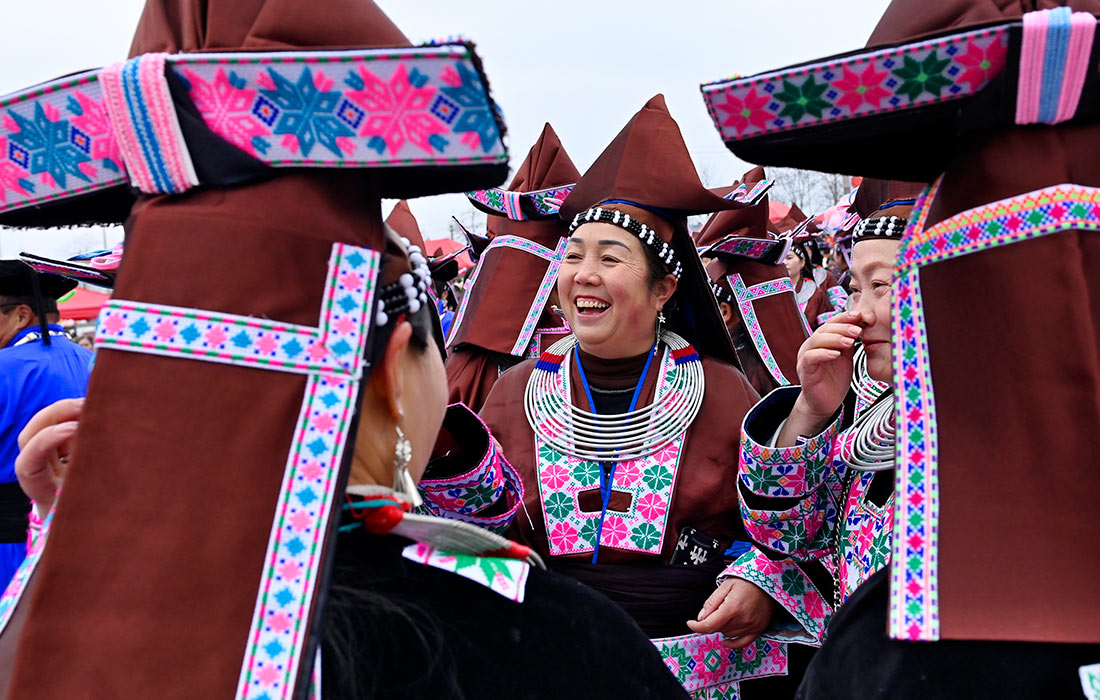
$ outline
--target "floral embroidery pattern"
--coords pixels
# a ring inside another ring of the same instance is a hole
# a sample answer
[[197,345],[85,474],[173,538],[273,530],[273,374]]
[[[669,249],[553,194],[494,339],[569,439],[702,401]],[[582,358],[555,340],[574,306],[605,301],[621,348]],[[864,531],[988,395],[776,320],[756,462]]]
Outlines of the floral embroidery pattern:
[[693,697],[710,698],[712,692],[724,693],[730,691],[726,686],[732,684],[735,688],[738,681],[769,676],[786,674],[787,668],[786,645],[770,640],[760,639],[742,650],[731,650],[722,646],[723,635],[718,633],[707,635],[695,634],[651,640],[657,648],[670,671]]
[[[684,437],[682,433],[676,440],[643,459],[617,463],[612,491],[627,492],[632,496],[626,512],[608,510],[601,533],[600,546],[655,554],[660,554],[665,537],[670,504],[677,474]],[[545,524],[549,536],[551,556],[593,552],[600,513],[580,511],[579,493],[599,488],[602,466],[597,462],[575,458],[557,451],[541,441],[536,434],[536,452],[538,460],[539,486]],[[681,377],[671,353],[666,351],[663,356],[661,377],[657,389],[657,397],[680,390]],[[558,372],[561,395],[568,401],[571,395],[566,371]],[[569,352],[561,362],[564,368],[573,356]]]
[[725,141],[753,138],[772,133],[846,120],[878,113],[913,108],[946,100],[967,97],[981,90],[1003,69],[1008,50],[1008,25],[967,32],[853,56],[849,56],[746,78],[735,78],[702,85],[702,92],[713,122]]
[[805,637],[799,641],[813,642],[816,647],[823,641],[826,627],[833,611],[831,607],[806,575],[791,559],[774,561],[753,547],[721,573],[719,582],[730,576],[740,578],[753,582],[762,589],[792,615],[805,631]]
[[481,556],[448,553],[434,548],[422,543],[415,543],[402,550],[402,556],[411,561],[455,574],[486,587],[508,599],[521,604],[525,596],[525,588],[530,572],[530,565],[522,560],[499,557]]

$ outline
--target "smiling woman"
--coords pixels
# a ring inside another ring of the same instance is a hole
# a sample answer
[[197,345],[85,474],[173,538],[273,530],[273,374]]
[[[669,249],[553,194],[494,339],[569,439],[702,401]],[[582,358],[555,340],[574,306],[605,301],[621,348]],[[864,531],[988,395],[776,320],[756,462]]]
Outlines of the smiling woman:
[[[742,680],[785,671],[785,647],[759,638],[771,619],[772,603],[758,587],[741,579],[714,591],[725,550],[746,538],[740,519],[735,477],[739,422],[758,397],[738,368],[730,341],[685,223],[686,215],[742,208],[740,200],[724,198],[702,186],[676,126],[659,95],[646,104],[582,177],[560,210],[570,227],[557,282],[558,296],[573,333],[535,359],[518,365],[499,378],[481,413],[525,482],[527,518],[517,518],[510,535],[535,549],[554,568],[600,591],[624,608],[653,640],[685,687],[694,694],[731,690]],[[718,670],[709,670],[703,658],[717,650],[722,655]]]

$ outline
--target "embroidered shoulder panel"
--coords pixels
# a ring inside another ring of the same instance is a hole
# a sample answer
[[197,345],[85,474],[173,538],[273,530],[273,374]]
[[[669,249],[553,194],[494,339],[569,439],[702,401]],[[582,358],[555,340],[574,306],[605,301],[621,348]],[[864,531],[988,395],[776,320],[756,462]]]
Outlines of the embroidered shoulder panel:
[[1009,26],[1003,25],[913,43],[898,47],[827,60],[745,78],[739,77],[703,85],[701,89],[713,122],[726,142],[744,140],[776,133],[834,123],[883,113],[900,111],[971,96],[983,89],[1005,66],[1009,40]]
[[479,584],[512,601],[519,603],[524,601],[526,584],[530,573],[530,565],[526,562],[518,559],[449,553],[422,543],[415,543],[402,550],[402,556],[411,561],[455,574]]

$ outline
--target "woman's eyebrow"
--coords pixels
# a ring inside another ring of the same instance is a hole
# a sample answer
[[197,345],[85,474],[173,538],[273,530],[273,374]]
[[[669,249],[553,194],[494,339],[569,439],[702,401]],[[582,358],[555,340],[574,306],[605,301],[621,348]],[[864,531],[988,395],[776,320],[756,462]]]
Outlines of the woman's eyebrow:
[[[597,246],[609,246],[613,245],[625,248],[629,251],[630,247],[626,244],[620,241],[608,239],[598,240]],[[568,242],[580,245],[584,245],[583,239],[574,236],[569,238]]]

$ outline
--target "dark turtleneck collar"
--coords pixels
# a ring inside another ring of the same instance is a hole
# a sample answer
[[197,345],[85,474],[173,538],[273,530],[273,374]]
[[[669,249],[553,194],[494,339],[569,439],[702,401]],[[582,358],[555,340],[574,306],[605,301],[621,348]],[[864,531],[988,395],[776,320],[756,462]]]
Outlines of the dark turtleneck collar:
[[625,358],[605,359],[586,353],[578,345],[576,351],[587,378],[591,387],[602,389],[633,389],[636,385],[644,368],[649,354],[649,350],[639,355]]

